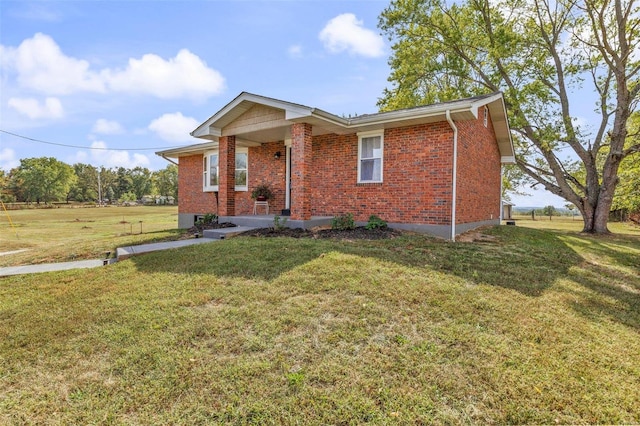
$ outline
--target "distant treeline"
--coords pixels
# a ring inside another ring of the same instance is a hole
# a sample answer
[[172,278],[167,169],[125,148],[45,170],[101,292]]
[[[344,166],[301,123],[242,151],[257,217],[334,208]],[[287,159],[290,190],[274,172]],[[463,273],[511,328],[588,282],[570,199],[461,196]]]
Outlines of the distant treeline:
[[0,196],[3,202],[49,203],[64,201],[113,203],[156,198],[164,202],[168,200],[176,202],[178,195],[178,167],[170,163],[164,170],[152,171],[141,166],[129,169],[122,167],[114,168],[96,167],[88,164],[78,163],[69,165],[52,157],[20,159],[20,165],[7,173],[0,169]]

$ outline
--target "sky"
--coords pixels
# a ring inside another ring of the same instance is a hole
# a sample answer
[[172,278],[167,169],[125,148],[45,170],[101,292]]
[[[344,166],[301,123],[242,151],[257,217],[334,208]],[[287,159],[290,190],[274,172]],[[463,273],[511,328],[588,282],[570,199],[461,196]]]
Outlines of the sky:
[[[132,168],[140,165],[156,171],[169,163],[154,154],[158,150],[198,143],[189,133],[243,91],[319,108],[337,115],[357,115],[377,112],[377,100],[388,86],[390,43],[377,29],[378,17],[388,4],[387,0],[335,1],[317,0],[281,1],[29,1],[0,0],[0,169],[7,171],[18,165],[21,158],[52,156],[68,164],[87,163],[95,166]],[[536,191],[533,197],[513,197],[514,204],[523,206],[564,205],[565,201],[545,191]]]

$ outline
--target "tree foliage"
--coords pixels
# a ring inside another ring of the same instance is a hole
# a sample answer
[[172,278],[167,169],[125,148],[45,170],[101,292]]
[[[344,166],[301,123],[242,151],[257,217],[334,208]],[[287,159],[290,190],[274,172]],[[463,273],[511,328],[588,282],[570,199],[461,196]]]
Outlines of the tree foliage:
[[77,178],[72,167],[52,157],[42,157],[38,158],[29,158],[20,160],[20,165],[12,176],[16,183],[20,195],[26,202],[43,202],[48,203],[58,200],[67,198],[71,187]]
[[[393,54],[390,60],[392,87],[385,90],[378,104],[383,111],[499,91],[504,93],[515,143],[518,166],[532,182],[576,205],[583,217],[585,232],[606,233],[608,217],[618,179],[618,170],[624,158],[636,156],[640,148],[637,141],[625,147],[628,120],[637,105],[640,88],[638,83],[640,27],[637,0],[496,0],[465,0],[453,3],[442,0],[393,0],[380,16],[380,27],[393,42]],[[592,107],[598,120],[583,126],[574,114],[586,93],[595,97]],[[597,159],[606,149],[608,153],[600,166]]]
[[80,163],[70,166],[53,158],[42,157],[21,160],[21,165],[7,173],[0,169],[0,187],[2,199],[6,202],[11,201],[42,202],[61,201],[98,202],[100,194],[108,203],[120,200],[133,201],[142,199],[146,195],[172,196],[177,200],[177,166],[171,164],[165,169],[153,172],[146,168],[140,167],[129,169],[122,167],[116,169],[101,167]]
[[[640,213],[640,154],[633,156],[628,156],[621,161],[619,172],[619,185],[617,186],[612,208],[614,210],[622,210],[631,213]],[[640,141],[640,113],[635,112],[630,121],[629,132],[627,139],[626,149],[628,149]]]
[[154,173],[154,183],[159,195],[171,196],[177,199],[178,195],[178,166],[173,164],[169,164],[166,168],[158,171]]

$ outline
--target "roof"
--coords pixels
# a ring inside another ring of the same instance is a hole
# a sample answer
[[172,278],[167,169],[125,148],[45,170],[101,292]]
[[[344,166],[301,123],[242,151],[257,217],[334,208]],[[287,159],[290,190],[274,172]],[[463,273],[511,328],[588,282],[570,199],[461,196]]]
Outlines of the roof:
[[[320,109],[250,93],[243,92],[235,98],[194,130],[190,135],[212,142],[161,151],[156,154],[166,157],[176,158],[180,155],[202,152],[216,147],[219,137],[234,134],[239,144],[247,146],[290,138],[290,128],[292,123],[307,123],[312,125],[314,136],[328,133],[345,134],[444,121],[448,112],[454,121],[477,120],[480,108],[487,106],[490,113],[503,163],[515,162],[514,151],[503,96],[500,92],[458,100],[379,113],[362,115],[348,118],[335,115]],[[229,129],[236,120],[247,116],[252,108],[259,107],[274,112],[267,122],[246,120],[243,126]]]

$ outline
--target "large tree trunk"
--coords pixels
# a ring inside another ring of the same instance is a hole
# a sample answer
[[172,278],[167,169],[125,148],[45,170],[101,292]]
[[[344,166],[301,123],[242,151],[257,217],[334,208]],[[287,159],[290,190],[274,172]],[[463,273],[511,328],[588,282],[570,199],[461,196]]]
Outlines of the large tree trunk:
[[582,232],[596,234],[606,234],[610,233],[607,226],[609,218],[609,213],[612,202],[604,202],[599,203],[594,207],[587,203],[586,202],[581,210],[584,225]]

